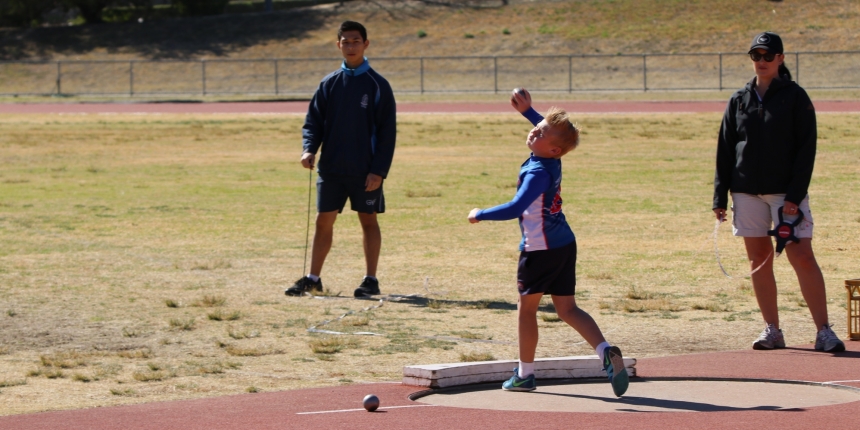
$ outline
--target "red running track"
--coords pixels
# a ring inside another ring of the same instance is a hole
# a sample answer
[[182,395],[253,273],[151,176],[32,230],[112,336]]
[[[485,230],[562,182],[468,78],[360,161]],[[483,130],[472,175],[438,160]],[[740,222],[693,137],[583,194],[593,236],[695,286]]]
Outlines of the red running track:
[[[423,388],[393,383],[376,383],[278,392],[236,395],[204,399],[30,414],[0,417],[0,429],[69,429],[122,429],[133,430],[204,429],[208,430],[233,429],[471,429],[497,428],[512,429],[597,429],[618,428],[641,429],[734,428],[779,429],[855,429],[860,427],[860,401],[835,405],[786,410],[740,410],[709,412],[590,413],[566,412],[528,412],[429,406],[410,400],[408,395],[419,392]],[[637,392],[636,379],[668,377],[709,378],[740,378],[829,382],[860,388],[860,342],[846,342],[847,352],[833,354],[817,352],[807,345],[772,351],[733,351],[644,359],[637,362],[637,378],[632,378],[629,392],[617,401],[621,411],[625,401],[634,404],[647,400],[648,392]],[[372,413],[361,410],[361,399],[370,392],[380,397],[382,404],[379,411]],[[541,398],[515,392],[526,402]],[[754,404],[768,404],[766,399],[749,399]]]
[[[219,113],[306,114],[308,101],[289,102],[229,102],[207,103],[38,103],[0,104],[0,113],[37,114],[148,113],[156,114],[183,113]],[[727,102],[722,101],[682,102],[666,101],[662,102],[636,101],[567,101],[555,103],[572,113],[684,113],[707,112],[720,113],[724,111]],[[398,113],[510,113],[514,112],[508,103],[477,102],[473,103],[449,102],[398,102]],[[818,113],[853,112],[860,112],[860,101],[816,101],[815,106]],[[535,109],[543,111],[553,104],[546,102],[535,102]]]

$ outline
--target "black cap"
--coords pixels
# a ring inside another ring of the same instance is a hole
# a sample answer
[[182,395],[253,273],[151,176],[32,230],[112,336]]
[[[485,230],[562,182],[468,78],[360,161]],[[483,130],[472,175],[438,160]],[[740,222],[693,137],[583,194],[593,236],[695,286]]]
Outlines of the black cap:
[[760,48],[772,53],[776,53],[783,54],[783,44],[779,35],[771,32],[764,32],[754,36],[749,52]]

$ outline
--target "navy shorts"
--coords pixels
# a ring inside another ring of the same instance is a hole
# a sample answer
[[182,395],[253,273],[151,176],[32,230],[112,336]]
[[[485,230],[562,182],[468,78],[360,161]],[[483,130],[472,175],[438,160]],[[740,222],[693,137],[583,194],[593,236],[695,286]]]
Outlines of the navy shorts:
[[521,252],[517,272],[517,285],[520,295],[525,295],[541,293],[559,296],[575,296],[576,276],[575,270],[577,251],[576,240],[571,243],[560,248],[527,252]]
[[348,198],[351,203],[351,209],[356,212],[372,214],[377,213],[384,213],[385,209],[382,185],[374,191],[369,192],[365,191],[366,176],[356,176],[324,175],[320,174],[317,183],[317,209],[319,213],[335,211],[342,212]]

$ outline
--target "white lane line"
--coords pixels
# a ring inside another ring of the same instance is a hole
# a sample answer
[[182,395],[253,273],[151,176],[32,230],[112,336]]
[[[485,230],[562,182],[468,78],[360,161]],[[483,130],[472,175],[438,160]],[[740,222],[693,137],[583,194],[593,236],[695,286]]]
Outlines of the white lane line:
[[823,383],[825,384],[833,384],[851,382],[860,382],[860,380],[843,380],[839,381],[829,381]]
[[[362,407],[357,409],[351,409],[335,410],[323,411],[303,412],[299,412],[295,414],[299,415],[313,414],[336,413],[345,412],[366,411]],[[376,410],[383,410],[401,408],[426,407],[434,407],[439,405],[422,404],[420,405],[415,405],[395,406],[380,408]]]

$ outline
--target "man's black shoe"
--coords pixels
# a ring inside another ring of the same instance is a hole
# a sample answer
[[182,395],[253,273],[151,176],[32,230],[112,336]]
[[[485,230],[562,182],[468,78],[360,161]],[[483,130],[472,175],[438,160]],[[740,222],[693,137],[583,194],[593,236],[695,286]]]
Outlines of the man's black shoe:
[[362,282],[360,286],[354,291],[354,297],[358,298],[369,297],[373,295],[379,295],[380,293],[379,285],[377,280],[365,277]]
[[285,294],[288,296],[302,296],[305,292],[309,292],[313,290],[320,292],[324,291],[323,290],[323,286],[320,278],[315,282],[306,276],[305,276],[296,281],[293,286],[285,290]]

